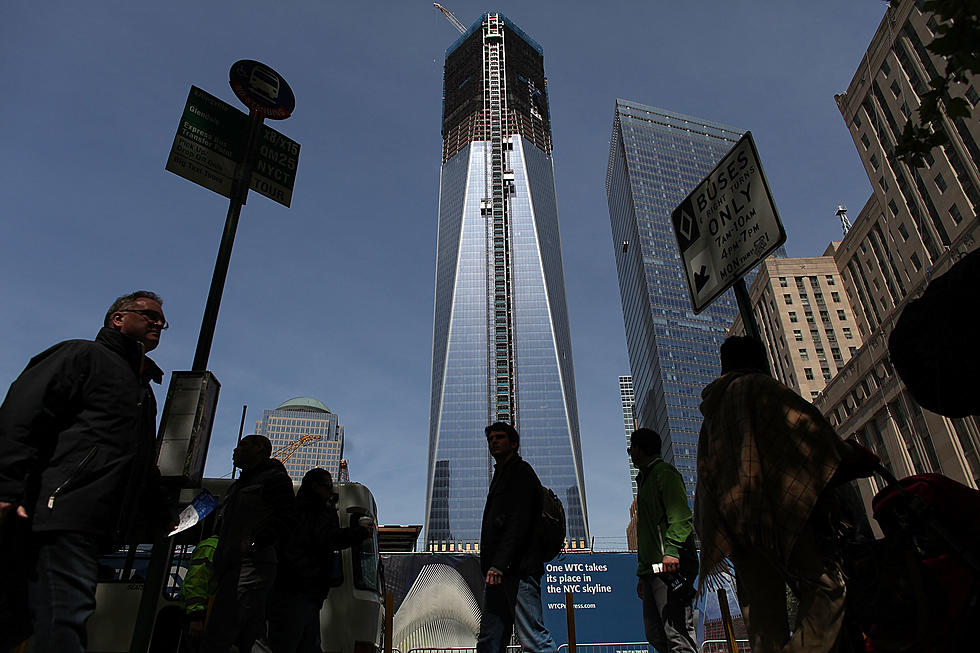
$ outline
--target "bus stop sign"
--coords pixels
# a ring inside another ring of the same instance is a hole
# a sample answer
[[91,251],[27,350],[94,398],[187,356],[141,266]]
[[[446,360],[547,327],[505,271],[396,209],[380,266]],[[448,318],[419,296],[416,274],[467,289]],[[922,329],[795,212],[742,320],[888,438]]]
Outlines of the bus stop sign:
[[751,133],[747,131],[716,166],[673,212],[671,216],[694,312],[700,313],[734,283],[785,242],[785,231],[780,221]]
[[229,83],[236,95],[251,112],[270,119],[284,119],[290,116],[295,107],[295,98],[291,89],[282,76],[268,66],[254,60],[241,60],[232,65],[229,75]]

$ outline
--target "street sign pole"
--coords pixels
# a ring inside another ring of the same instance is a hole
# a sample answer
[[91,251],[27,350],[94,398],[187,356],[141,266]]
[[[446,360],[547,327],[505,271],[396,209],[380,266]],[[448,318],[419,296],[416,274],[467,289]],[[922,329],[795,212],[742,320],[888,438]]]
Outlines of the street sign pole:
[[230,262],[232,250],[242,207],[246,200],[257,148],[258,138],[264,120],[263,116],[255,112],[250,112],[249,130],[243,160],[238,162],[229,207],[219,248],[193,363],[192,371],[206,371],[214,335],[220,303]]
[[753,312],[750,298],[745,284],[744,277],[739,277],[735,282],[733,286],[734,292],[745,331],[746,335],[761,341],[761,334]]

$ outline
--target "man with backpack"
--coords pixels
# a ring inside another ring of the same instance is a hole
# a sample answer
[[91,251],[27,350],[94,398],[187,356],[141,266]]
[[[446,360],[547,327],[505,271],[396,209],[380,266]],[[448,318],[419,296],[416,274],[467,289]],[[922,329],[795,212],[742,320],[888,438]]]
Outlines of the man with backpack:
[[694,593],[692,583],[699,566],[693,534],[692,513],[688,504],[683,480],[678,470],[661,458],[662,442],[660,435],[652,429],[641,428],[632,432],[628,452],[632,462],[638,470],[636,503],[638,548],[637,593],[642,602],[644,628],[649,643],[662,653],[697,653],[692,604]]
[[494,458],[495,466],[484,511],[481,532],[481,565],[486,581],[477,653],[503,653],[508,645],[512,628],[516,625],[517,633],[524,650],[530,653],[556,653],[557,649],[553,639],[543,624],[540,583],[544,570],[536,527],[542,512],[542,486],[534,470],[518,453],[520,435],[511,425],[498,422],[485,428],[490,455]]

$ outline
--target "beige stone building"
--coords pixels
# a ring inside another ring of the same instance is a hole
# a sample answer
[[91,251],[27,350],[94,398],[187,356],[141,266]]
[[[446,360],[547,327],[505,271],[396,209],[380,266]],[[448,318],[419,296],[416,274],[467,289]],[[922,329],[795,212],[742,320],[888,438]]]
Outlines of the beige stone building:
[[[769,257],[761,265],[749,291],[756,321],[776,378],[808,400],[816,398],[825,386],[844,366],[861,345],[861,340],[833,253],[838,243],[832,243],[822,256],[798,258]],[[732,334],[744,334],[744,326],[740,315],[732,327]]]
[[[956,85],[951,94],[963,97],[972,105],[972,118],[945,119],[942,127],[951,143],[933,150],[920,168],[887,158],[909,118],[918,114],[919,94],[927,90],[930,77],[943,74],[945,62],[925,49],[938,28],[935,17],[921,11],[922,2],[904,2],[888,10],[847,90],[835,98],[870,178],[874,192],[833,255],[844,285],[862,345],[814,401],[844,437],[854,435],[876,452],[897,477],[934,470],[975,488],[980,480],[980,431],[977,418],[950,419],[919,408],[889,364],[887,339],[904,306],[923,291],[930,279],[946,271],[957,259],[977,247],[980,162],[980,95],[975,82]],[[861,487],[867,501],[881,485],[873,480]]]

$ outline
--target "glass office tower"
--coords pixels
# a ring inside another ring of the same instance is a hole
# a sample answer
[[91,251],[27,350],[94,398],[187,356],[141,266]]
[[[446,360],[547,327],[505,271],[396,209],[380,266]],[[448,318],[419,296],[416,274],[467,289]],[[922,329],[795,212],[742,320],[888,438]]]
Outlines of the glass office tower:
[[570,545],[580,546],[589,538],[557,211],[549,110],[542,49],[503,15],[488,12],[448,49],[444,71],[443,144],[439,202],[426,519],[426,539],[429,550],[477,550],[483,511],[493,467],[482,429],[496,420],[513,424],[521,434],[521,454],[565,504]]
[[606,187],[634,391],[634,416],[639,426],[657,429],[664,441],[663,456],[681,472],[692,507],[696,480],[696,454],[701,415],[698,409],[702,389],[720,374],[719,347],[739,310],[731,289],[698,315],[693,313],[670,217],[671,213],[742,136],[743,130],[619,99],[616,103]]
[[306,472],[315,467],[323,468],[330,472],[335,482],[339,480],[340,466],[344,449],[344,427],[338,424],[338,416],[330,411],[321,401],[308,397],[298,397],[286,401],[275,409],[263,411],[263,418],[256,423],[256,433],[269,438],[273,449],[273,457],[283,462],[293,482],[301,482]]

